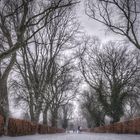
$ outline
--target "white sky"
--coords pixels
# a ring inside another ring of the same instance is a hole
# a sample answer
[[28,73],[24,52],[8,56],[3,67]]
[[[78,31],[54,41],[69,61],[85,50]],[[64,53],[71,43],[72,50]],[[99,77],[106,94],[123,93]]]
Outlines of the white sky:
[[105,29],[106,29],[104,25],[92,19],[86,15],[85,11],[85,7],[84,2],[86,0],[81,0],[81,3],[77,6],[76,11],[77,9],[77,13],[78,19],[81,25],[81,29],[87,34],[90,35],[97,36],[104,42],[108,41],[109,40],[120,40],[120,36],[112,34],[106,32]]

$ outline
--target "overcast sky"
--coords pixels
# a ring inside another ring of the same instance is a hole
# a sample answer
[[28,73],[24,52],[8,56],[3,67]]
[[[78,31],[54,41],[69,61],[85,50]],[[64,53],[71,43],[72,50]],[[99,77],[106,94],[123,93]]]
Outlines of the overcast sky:
[[97,36],[104,42],[108,41],[109,40],[119,40],[120,37],[116,35],[113,35],[109,33],[107,33],[105,29],[106,29],[104,25],[92,19],[85,14],[85,8],[84,1],[86,0],[81,0],[81,3],[77,6],[76,10],[77,8],[77,15],[83,31],[88,34],[90,35]]

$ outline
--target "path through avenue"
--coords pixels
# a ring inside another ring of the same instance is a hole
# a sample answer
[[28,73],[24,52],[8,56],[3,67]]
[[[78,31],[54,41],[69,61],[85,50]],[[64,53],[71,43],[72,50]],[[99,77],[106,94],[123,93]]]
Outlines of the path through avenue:
[[87,133],[83,133],[79,134],[73,133],[75,134],[71,133],[73,134],[58,134],[42,135],[27,136],[19,137],[1,137],[0,140],[140,140],[140,135],[129,135],[125,134],[127,135],[123,134],[99,134],[93,133],[95,134]]

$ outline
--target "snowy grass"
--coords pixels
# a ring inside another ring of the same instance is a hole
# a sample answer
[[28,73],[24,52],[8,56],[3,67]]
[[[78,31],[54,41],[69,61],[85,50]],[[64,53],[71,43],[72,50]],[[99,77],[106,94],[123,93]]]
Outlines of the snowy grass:
[[74,133],[72,135],[72,133],[70,134],[58,134],[42,135],[38,135],[28,136],[12,137],[0,137],[0,140],[140,140],[140,135],[135,135],[119,134],[105,134],[91,133],[93,134],[89,133],[82,133],[78,134]]

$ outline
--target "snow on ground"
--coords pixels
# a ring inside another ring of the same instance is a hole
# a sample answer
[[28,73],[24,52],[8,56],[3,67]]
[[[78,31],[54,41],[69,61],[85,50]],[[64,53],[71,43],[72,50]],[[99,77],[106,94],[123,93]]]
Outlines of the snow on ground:
[[42,135],[27,136],[17,137],[0,137],[0,140],[140,140],[140,135],[132,135],[116,134],[99,134],[93,133],[95,134],[87,133],[82,133],[78,134],[74,133],[72,135],[72,133],[70,134],[58,134]]

